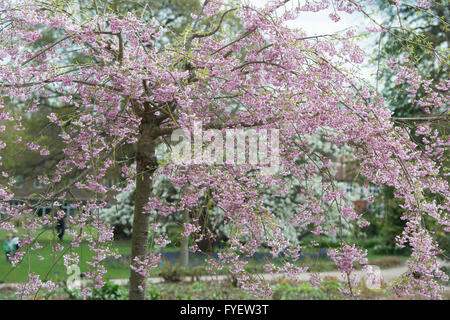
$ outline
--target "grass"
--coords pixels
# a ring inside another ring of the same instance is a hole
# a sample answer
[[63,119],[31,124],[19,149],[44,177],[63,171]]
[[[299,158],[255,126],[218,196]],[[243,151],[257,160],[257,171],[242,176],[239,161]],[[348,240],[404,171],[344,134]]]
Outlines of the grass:
[[[66,280],[68,276],[62,259],[63,251],[59,252],[56,257],[52,257],[52,246],[59,242],[51,229],[46,230],[42,229],[39,242],[42,248],[37,250],[32,250],[25,255],[24,259],[17,268],[13,268],[6,260],[3,250],[0,259],[0,282],[15,283],[26,281],[29,270],[40,275],[40,278],[49,280],[58,281]],[[78,248],[70,248],[70,244],[72,237],[66,233],[63,241],[59,243],[65,248],[69,248],[67,252],[74,252],[78,254],[80,261],[79,265],[81,272],[89,271],[90,267],[86,262],[91,260],[92,253],[89,249],[87,242],[82,242]],[[107,270],[104,278],[107,280],[112,279],[124,279],[129,278],[130,272],[128,261],[105,261],[104,265]],[[334,264],[330,259],[322,258],[314,258],[308,257],[301,261],[302,265],[308,265],[311,271],[319,272],[324,271],[331,271],[336,269]],[[406,258],[369,254],[369,264],[374,264],[378,265],[382,268],[392,267],[403,263]],[[126,240],[112,242],[112,248],[118,253],[122,255],[129,255],[131,252],[131,242]],[[250,260],[246,268],[250,273],[264,273],[263,263]],[[200,267],[192,267],[184,271],[185,275],[195,276],[208,274],[205,268]],[[158,268],[151,271],[151,276],[160,276],[164,268]],[[6,237],[7,232],[0,230],[0,241],[2,245]],[[177,248],[168,248],[164,251],[177,251]],[[274,259],[275,263],[281,264],[282,259]],[[95,235],[95,230],[88,230],[94,237]],[[45,260],[40,260],[39,256],[45,257]],[[226,273],[225,269],[222,273]]]
[[[62,257],[64,250],[52,257],[52,247],[59,242],[64,248],[69,248],[72,237],[66,233],[62,242],[55,239],[51,229],[42,231],[39,242],[42,248],[37,250],[30,250],[30,254],[26,253],[24,259],[17,268],[12,268],[11,264],[6,261],[6,256],[2,249],[2,256],[0,259],[0,281],[5,282],[21,282],[26,281],[29,270],[40,275],[42,279],[55,280],[67,279],[66,270]],[[89,250],[87,242],[83,241],[78,248],[71,248],[65,253],[74,252],[78,254],[80,261],[79,265],[81,272],[89,271],[90,266],[85,263],[90,260],[93,253]],[[129,268],[118,264],[111,264],[107,266],[108,273],[105,275],[105,279],[126,278],[129,276]],[[130,241],[117,241],[112,243],[112,248],[121,254],[130,254]],[[2,245],[7,234],[4,230],[0,230],[0,241]],[[41,260],[39,256],[45,257],[45,260]]]

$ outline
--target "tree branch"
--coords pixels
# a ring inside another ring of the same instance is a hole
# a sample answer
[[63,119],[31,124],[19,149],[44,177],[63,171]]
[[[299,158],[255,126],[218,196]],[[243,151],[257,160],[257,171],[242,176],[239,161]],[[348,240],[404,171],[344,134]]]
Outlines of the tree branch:
[[440,116],[421,117],[393,117],[392,119],[395,121],[415,121],[426,122],[443,121],[447,121],[450,119],[450,115],[438,115]]
[[23,61],[22,66],[26,65],[28,63],[39,56],[43,54],[47,51],[49,50],[58,44],[67,39],[73,37],[69,35],[59,40],[47,47],[41,50],[35,54],[30,58],[24,62]]
[[211,36],[215,34],[220,28],[224,19],[224,18],[228,13],[236,10],[236,8],[232,8],[234,9],[230,9],[225,12],[224,13],[221,17],[221,18],[216,28],[210,32],[201,34],[194,34],[191,38],[191,40],[195,38],[201,38]]
[[243,39],[248,36],[255,31],[258,28],[254,27],[243,34],[238,38],[232,41],[220,48],[213,52],[212,55],[214,55],[222,50],[226,48]]

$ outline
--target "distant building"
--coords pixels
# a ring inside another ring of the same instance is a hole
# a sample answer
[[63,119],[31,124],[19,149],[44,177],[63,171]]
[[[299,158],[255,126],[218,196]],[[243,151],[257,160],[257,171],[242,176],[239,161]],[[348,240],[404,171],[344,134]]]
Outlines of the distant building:
[[[10,201],[11,205],[18,205],[33,198],[33,196],[44,191],[47,186],[40,183],[38,179],[15,177],[16,182],[12,189],[15,195],[14,199]],[[66,195],[66,199],[63,201],[58,201],[62,205],[58,208],[72,216],[76,214],[77,208],[71,205],[74,203],[87,201],[93,198],[91,192],[73,187]],[[37,208],[37,215],[42,216],[48,214],[52,211],[53,207],[50,203],[46,205],[43,205]],[[116,203],[113,194],[116,192],[109,191],[107,195],[107,202],[111,205]],[[105,179],[104,184],[108,189],[117,182],[112,179]],[[31,200],[31,203],[37,203],[37,200]]]
[[339,157],[334,163],[334,168],[336,169],[336,173],[335,177],[337,181],[336,184],[341,190],[345,190],[345,198],[353,202],[354,206],[356,212],[361,213],[368,210],[370,206],[368,199],[372,197],[376,197],[380,192],[380,186],[369,184],[367,188],[356,180],[358,169],[357,167],[353,168],[347,163],[343,157]]

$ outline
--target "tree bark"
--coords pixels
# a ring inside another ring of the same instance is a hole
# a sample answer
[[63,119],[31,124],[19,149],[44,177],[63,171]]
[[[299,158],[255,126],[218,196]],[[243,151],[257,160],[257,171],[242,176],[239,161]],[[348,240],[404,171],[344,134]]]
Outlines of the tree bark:
[[[189,236],[183,236],[181,237],[180,246],[180,257],[179,262],[181,266],[186,267],[188,266],[189,262]],[[185,210],[183,213],[183,223],[189,223],[189,213]]]
[[[157,126],[152,118],[143,117],[141,121],[140,130],[140,137],[137,143],[136,162],[136,179],[135,202],[132,237],[131,242],[131,264],[134,264],[134,258],[138,257],[142,259],[147,253],[148,245],[149,223],[149,216],[142,210],[147,203],[152,192],[152,183],[151,178],[156,169],[157,165],[155,150],[155,134]],[[131,269],[130,279],[129,296],[130,300],[145,300],[145,290],[138,289],[146,279],[142,276]]]

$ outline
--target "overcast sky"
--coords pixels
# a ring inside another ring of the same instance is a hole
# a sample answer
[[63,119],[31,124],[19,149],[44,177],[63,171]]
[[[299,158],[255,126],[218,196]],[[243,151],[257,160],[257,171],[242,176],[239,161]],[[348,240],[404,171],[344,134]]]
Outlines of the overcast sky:
[[[353,28],[357,30],[357,32],[366,32],[366,27],[370,25],[369,20],[361,13],[348,14],[344,12],[338,12],[338,14],[341,19],[337,22],[332,21],[329,16],[329,14],[334,12],[332,9],[316,12],[303,12],[296,20],[288,22],[288,26],[302,29],[309,35],[316,35],[336,33],[347,29],[348,28]],[[360,45],[369,55],[373,53],[374,46],[376,43],[376,39],[372,35],[371,38],[358,41]],[[373,67],[366,64],[363,68],[362,73],[367,80],[374,84],[376,80],[372,74],[377,70]],[[249,0],[250,2],[259,7],[263,7],[267,0]],[[374,14],[373,17],[379,22],[383,21],[378,14]]]

